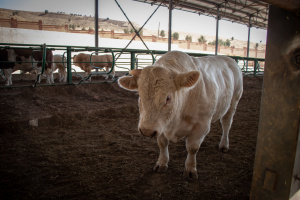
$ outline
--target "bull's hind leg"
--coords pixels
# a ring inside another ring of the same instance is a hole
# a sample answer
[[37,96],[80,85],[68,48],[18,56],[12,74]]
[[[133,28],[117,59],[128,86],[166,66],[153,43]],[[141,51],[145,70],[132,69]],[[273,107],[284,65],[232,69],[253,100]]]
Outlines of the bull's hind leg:
[[159,172],[163,172],[167,171],[168,168],[169,156],[168,148],[169,142],[162,133],[161,135],[157,137],[157,140],[160,151],[159,157],[157,161],[155,166],[153,167],[153,171]]
[[234,102],[236,103],[233,103],[227,112],[220,121],[221,121],[222,127],[223,130],[221,139],[219,145],[219,149],[223,151],[223,152],[227,152],[229,149],[229,130],[230,130],[233,119],[237,105],[238,102]]

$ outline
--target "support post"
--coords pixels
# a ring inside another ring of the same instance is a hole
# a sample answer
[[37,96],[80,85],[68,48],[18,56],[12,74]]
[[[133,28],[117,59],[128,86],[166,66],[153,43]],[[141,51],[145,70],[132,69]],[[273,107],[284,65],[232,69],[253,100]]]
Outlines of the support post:
[[173,6],[172,4],[172,0],[169,0],[169,25],[168,40],[168,51],[171,51],[172,35],[172,10]]
[[[250,35],[251,25],[251,21],[252,15],[250,15],[249,18],[248,30],[248,34],[247,49],[247,58],[249,58],[249,54],[250,44]],[[248,71],[248,61],[247,59],[246,71]]]
[[136,62],[135,57],[135,53],[133,52],[131,52],[131,70],[135,69],[135,60]]
[[300,16],[295,13],[273,6],[269,6],[269,12],[267,38],[266,57],[261,104],[254,169],[251,188],[250,200],[270,199],[274,200],[289,199],[300,189],[300,103],[300,39],[299,33],[300,31]]
[[216,26],[216,36],[215,51],[215,55],[219,54],[218,53],[218,38],[219,24],[219,19],[220,19],[219,15],[219,11],[220,5],[217,5],[217,11]]
[[72,71],[71,66],[71,47],[67,47],[67,80],[68,84],[72,84],[72,73],[71,69]]
[[[98,33],[99,26],[98,19],[99,21],[98,8],[99,8],[98,3],[99,3],[98,0],[95,0],[95,47],[99,48],[97,47],[99,47],[98,35],[99,37],[99,31]],[[98,55],[98,51],[96,49],[96,55]],[[98,72],[99,71],[97,67],[96,72]]]
[[99,35],[98,30],[99,28],[98,23],[99,25],[98,20],[99,20],[98,13],[98,8],[99,8],[98,4],[98,0],[95,0],[95,47],[98,47],[99,46],[98,35]]

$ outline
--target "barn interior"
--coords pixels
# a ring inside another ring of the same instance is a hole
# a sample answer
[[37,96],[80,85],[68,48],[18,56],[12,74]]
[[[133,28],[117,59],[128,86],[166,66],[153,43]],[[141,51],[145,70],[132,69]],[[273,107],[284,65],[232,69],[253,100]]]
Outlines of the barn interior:
[[[300,188],[300,85],[300,16],[300,2],[296,0],[282,1],[276,0],[186,0],[134,0],[142,3],[146,3],[155,6],[164,6],[169,8],[169,35],[168,50],[171,51],[172,15],[172,10],[177,9],[202,15],[210,16],[216,19],[216,47],[215,54],[218,54],[218,36],[219,20],[226,20],[247,25],[249,29],[248,34],[248,43],[250,42],[251,26],[267,30],[267,46],[265,59],[251,58],[247,52],[247,57],[232,57],[238,62],[243,62],[245,76],[252,76],[263,75],[263,82],[258,126],[253,170],[251,178],[251,188],[245,198],[256,199],[290,199]],[[146,65],[153,63],[156,57],[167,52],[150,50],[145,43],[146,50],[129,49],[125,46],[124,48],[116,48],[102,47],[97,40],[99,32],[95,31],[95,47],[38,45],[22,44],[10,44],[4,43],[0,44],[2,48],[10,47],[27,48],[40,49],[45,52],[47,48],[65,51],[67,71],[67,82],[55,84],[54,87],[79,86],[81,90],[86,91],[86,82],[91,76],[97,80],[94,84],[113,84],[107,87],[114,91],[119,91],[114,80],[103,82],[103,78],[96,77],[100,75],[107,75],[112,71],[104,71],[98,70],[87,77],[80,73],[76,78],[72,77],[72,52],[93,51],[98,54],[107,53],[113,54],[114,60],[122,59],[121,55],[126,55],[129,60],[129,69],[135,69],[137,65],[137,55],[147,56],[143,58]],[[26,130],[18,127],[10,121],[2,124],[3,131],[9,133],[15,129]],[[21,84],[16,86],[0,87],[2,99],[8,91],[17,90],[25,86]],[[43,84],[38,84],[38,77],[34,83],[29,83],[29,89],[42,92]],[[121,118],[122,114],[115,111],[106,111],[103,115]],[[98,0],[95,0],[95,29],[98,25]],[[136,117],[137,107],[125,106],[124,108],[133,113],[131,117]],[[123,93],[122,99],[136,104],[135,100],[129,99],[131,94]],[[51,116],[51,122],[42,121],[41,123],[59,125],[58,120]],[[181,186],[185,188],[200,187],[197,185],[184,182]],[[88,98],[95,102],[100,97],[95,93],[91,93]],[[145,172],[146,177],[153,179],[152,181],[163,182],[160,178],[151,176]],[[121,104],[116,97],[108,97],[114,106],[118,106],[114,100]],[[128,137],[134,137],[134,142],[130,145],[139,145],[136,136],[125,135]],[[140,37],[139,32],[143,29],[135,30],[135,37]],[[127,70],[117,73],[117,76],[125,75]],[[205,56],[205,54],[188,53],[194,56]],[[120,155],[127,147],[118,148]],[[115,146],[117,142],[111,142],[107,148]],[[104,92],[94,86],[90,87],[99,92]],[[230,197],[222,199],[241,199],[240,197]],[[53,174],[53,182],[60,179]],[[193,199],[192,195],[185,193],[186,197]],[[76,118],[81,119],[80,113],[76,113]],[[109,120],[105,118],[109,126],[113,126]],[[114,177],[107,180],[114,183]],[[132,188],[127,188],[133,193],[136,191]],[[263,71],[260,65],[262,61],[264,64]],[[67,89],[63,88],[64,93],[68,93]],[[30,128],[40,129],[38,127],[30,126]],[[26,92],[30,93],[26,84]],[[124,161],[125,166],[131,165]],[[102,129],[109,128],[103,125]],[[61,134],[64,135],[64,131],[60,130]],[[148,157],[153,157],[152,152]],[[184,193],[181,189],[178,193]],[[15,135],[14,139],[20,137]],[[7,173],[5,178],[9,179]],[[6,185],[4,189],[10,187]],[[159,200],[159,195],[155,197]],[[247,49],[249,53],[249,44]]]

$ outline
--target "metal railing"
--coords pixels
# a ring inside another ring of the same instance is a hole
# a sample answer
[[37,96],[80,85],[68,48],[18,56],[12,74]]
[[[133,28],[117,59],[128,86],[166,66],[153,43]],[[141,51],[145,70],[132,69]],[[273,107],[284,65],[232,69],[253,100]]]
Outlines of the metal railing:
[[[103,47],[75,46],[51,45],[42,44],[40,45],[28,44],[0,43],[0,49],[13,49],[17,48],[43,51],[43,56],[42,61],[31,61],[32,66],[36,63],[41,62],[42,64],[41,68],[37,68],[38,72],[35,82],[32,84],[12,86],[7,86],[10,87],[21,87],[28,86],[32,87],[41,86],[66,85],[73,85],[85,83],[95,83],[104,82],[99,80],[93,81],[89,81],[91,76],[96,76],[109,75],[114,70],[117,72],[123,72],[124,75],[130,70],[138,68],[142,68],[153,64],[157,58],[168,52],[166,51],[132,49],[128,49]],[[62,55],[62,62],[58,62],[65,64],[64,58],[66,58],[66,65],[67,79],[66,83],[42,84],[38,84],[39,77],[45,74],[46,63],[55,62],[46,60],[46,50],[51,50],[53,54],[58,54]],[[90,61],[80,63],[99,63],[91,61],[92,55],[96,54],[109,54],[113,56],[112,67],[107,71],[103,70],[102,68],[91,65],[93,70],[90,74],[86,75],[82,74],[83,71],[74,65],[73,56],[79,53],[86,53],[90,55]],[[253,76],[262,75],[264,70],[264,59],[258,58],[250,58],[234,56],[229,56],[237,62],[245,76]],[[207,56],[211,56],[211,54],[192,53],[186,52],[188,54],[196,57]],[[9,61],[0,61],[0,72],[3,73],[1,65],[5,63],[12,63]],[[105,82],[112,82],[116,81],[116,77],[110,81],[106,80]],[[0,88],[7,87],[1,80],[0,84],[4,84]],[[79,79],[79,81],[74,81],[72,77]],[[3,75],[0,79],[4,79]]]

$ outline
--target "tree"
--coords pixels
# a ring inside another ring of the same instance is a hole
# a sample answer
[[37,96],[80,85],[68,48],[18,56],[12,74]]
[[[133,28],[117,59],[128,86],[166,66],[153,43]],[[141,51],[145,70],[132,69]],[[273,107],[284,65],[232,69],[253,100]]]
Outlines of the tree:
[[234,39],[234,37],[231,37],[232,42]]
[[163,30],[161,30],[160,35],[161,37],[165,37],[165,31]]
[[142,29],[139,33],[142,37],[143,34],[143,31]]
[[231,42],[229,41],[231,40],[227,39],[224,44],[224,46],[229,47],[230,47]]
[[[225,41],[224,41],[221,39],[218,40],[218,45],[228,47],[230,47],[230,40],[228,39]],[[208,44],[215,45],[216,43],[216,41],[215,40],[211,42]]]
[[124,31],[125,34],[129,34],[129,29],[127,28],[125,28]]
[[69,29],[71,29],[75,30],[75,24],[70,24],[69,27]]
[[186,35],[186,36],[185,40],[188,41],[192,42],[192,36],[190,35]]
[[45,10],[45,14],[48,14],[48,10]]
[[256,42],[255,49],[258,49],[259,44],[257,43]]
[[179,38],[179,33],[178,32],[174,32],[172,35],[172,36],[174,40],[178,40]]
[[206,38],[202,35],[198,38],[198,42],[201,43],[206,43],[207,42]]

